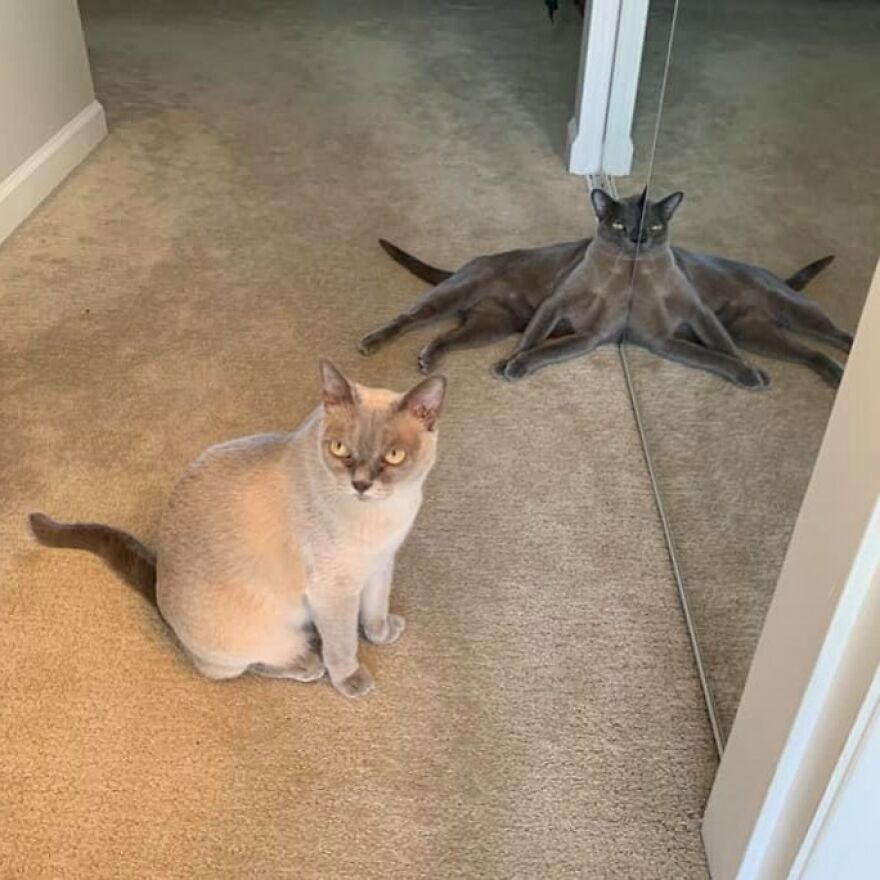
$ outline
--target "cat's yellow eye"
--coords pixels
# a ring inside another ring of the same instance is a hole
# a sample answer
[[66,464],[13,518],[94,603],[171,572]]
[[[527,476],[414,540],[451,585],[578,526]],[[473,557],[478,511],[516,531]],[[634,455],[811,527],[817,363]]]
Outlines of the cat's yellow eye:
[[623,230],[624,228],[624,224],[619,222],[614,222],[613,224],[612,222],[612,227],[616,230]]
[[406,451],[395,448],[390,450],[385,454],[384,459],[385,462],[391,465],[401,465],[406,458]]
[[340,458],[344,458],[349,455],[349,451],[345,444],[339,441],[332,441],[329,447],[331,454],[335,457]]
[[661,231],[663,228],[662,224],[655,224],[650,227],[651,231],[656,232]]

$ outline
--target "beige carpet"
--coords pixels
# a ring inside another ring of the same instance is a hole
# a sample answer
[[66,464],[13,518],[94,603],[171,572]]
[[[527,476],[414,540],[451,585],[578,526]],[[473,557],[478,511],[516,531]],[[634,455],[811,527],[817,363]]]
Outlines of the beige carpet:
[[[827,253],[837,254],[836,262],[806,290],[843,327],[855,329],[880,250],[880,163],[880,92],[875,88],[880,22],[876,3],[866,0],[828,3],[823,0],[718,0],[712,3],[681,3],[651,188],[659,194],[682,188],[687,196],[675,219],[674,240],[683,246],[751,261],[785,274]],[[805,367],[753,357],[772,376],[773,387],[764,394],[746,394],[712,377],[634,351],[632,361],[637,395],[694,611],[696,626],[723,728],[729,731],[833,402],[834,392]],[[637,161],[634,186],[642,187],[656,118],[659,81],[673,0],[658,0],[653,6],[635,137]]]
[[296,424],[317,401],[316,357],[327,354],[364,382],[402,388],[416,381],[415,354],[426,335],[409,337],[368,361],[354,351],[360,334],[410,301],[420,288],[374,244],[380,233],[446,265],[498,247],[576,237],[589,223],[581,181],[563,174],[558,152],[573,89],[579,23],[571,8],[552,31],[538,2],[323,2],[82,2],[99,98],[107,108],[112,135],[0,251],[0,342],[2,346],[0,576],[2,752],[0,876],[28,878],[201,878],[698,878],[706,875],[697,826],[716,760],[616,353],[611,349],[516,386],[501,386],[487,371],[504,346],[449,357],[450,400],[424,511],[400,561],[394,603],[410,624],[399,647],[363,650],[378,684],[368,701],[347,703],[326,687],[247,678],[217,685],[198,678],[171,643],[154,613],[90,556],[36,548],[23,529],[27,510],[113,522],[150,540],[174,474],[206,446],[222,439]]

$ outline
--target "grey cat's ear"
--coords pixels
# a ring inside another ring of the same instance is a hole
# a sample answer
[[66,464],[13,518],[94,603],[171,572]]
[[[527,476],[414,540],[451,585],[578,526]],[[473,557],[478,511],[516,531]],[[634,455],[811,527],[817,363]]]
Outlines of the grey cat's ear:
[[656,209],[667,223],[670,220],[683,199],[685,195],[679,191],[671,194],[665,197],[656,204]]
[[596,216],[599,221],[603,221],[609,214],[616,203],[614,199],[600,188],[595,188],[590,192],[590,197]]
[[320,363],[322,382],[323,403],[326,408],[345,405],[352,405],[355,401],[355,393],[350,383],[342,373],[329,361],[321,358]]
[[446,379],[442,376],[432,376],[417,385],[405,395],[400,404],[400,409],[408,412],[423,423],[427,430],[433,430],[439,417],[446,391]]

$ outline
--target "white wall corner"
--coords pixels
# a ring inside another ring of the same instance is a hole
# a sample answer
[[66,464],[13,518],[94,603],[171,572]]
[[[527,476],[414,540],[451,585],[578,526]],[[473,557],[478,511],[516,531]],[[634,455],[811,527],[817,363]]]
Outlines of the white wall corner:
[[105,115],[102,105],[95,99],[89,104],[0,183],[0,244],[4,241],[65,179],[96,147],[108,135]]

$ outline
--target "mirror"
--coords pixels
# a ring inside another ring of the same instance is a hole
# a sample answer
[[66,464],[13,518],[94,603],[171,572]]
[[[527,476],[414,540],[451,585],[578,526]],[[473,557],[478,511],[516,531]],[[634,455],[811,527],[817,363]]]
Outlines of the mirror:
[[[695,255],[715,255],[760,269],[678,255],[674,262],[710,314],[692,319],[694,304],[666,302],[661,316],[684,346],[661,358],[635,343],[639,329],[631,324],[624,354],[683,593],[719,747],[730,730],[752,657],[834,398],[838,364],[846,364],[846,338],[832,329],[854,334],[878,252],[880,177],[875,153],[880,139],[880,110],[876,81],[876,8],[871,2],[835,4],[813,0],[769,3],[719,0],[710,4],[684,0],[677,11],[674,43],[665,84],[650,67],[644,70],[639,92],[664,95],[647,195],[652,203],[675,190],[685,194],[669,225],[671,244]],[[648,31],[645,58],[661,55],[667,45]],[[733,340],[739,363],[706,352],[725,352],[725,336]],[[674,362],[673,357],[707,364],[715,373]],[[637,175],[620,186],[637,193],[643,183]],[[635,130],[644,130],[652,120],[636,118]],[[827,255],[835,255],[831,265],[814,263]],[[642,292],[633,288],[633,312]]]

